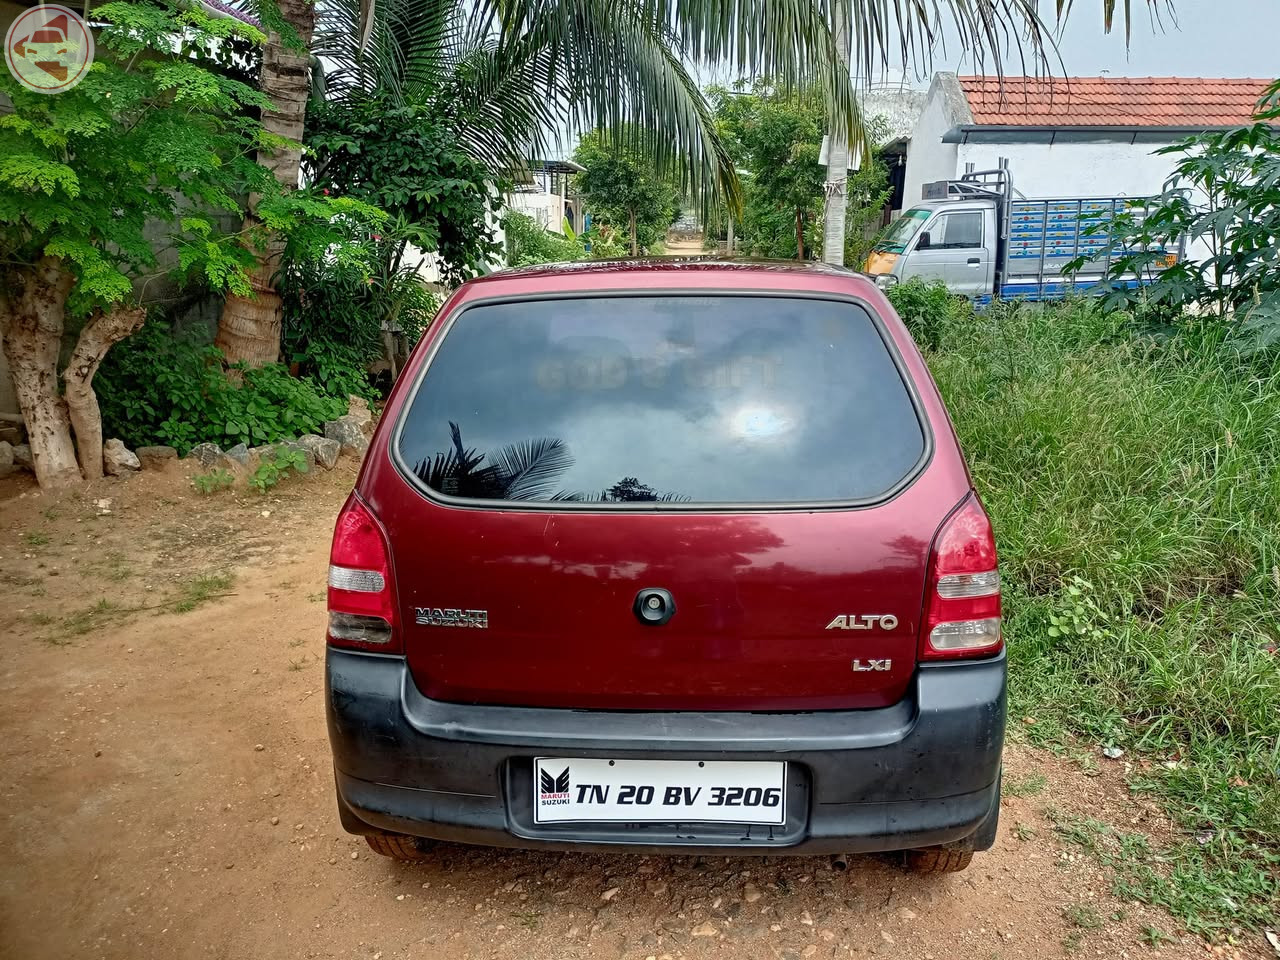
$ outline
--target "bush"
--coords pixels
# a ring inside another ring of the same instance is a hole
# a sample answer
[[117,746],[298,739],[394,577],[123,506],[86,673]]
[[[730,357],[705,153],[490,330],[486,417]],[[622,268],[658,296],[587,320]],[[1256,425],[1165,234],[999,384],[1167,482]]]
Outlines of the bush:
[[282,345],[286,359],[298,375],[314,380],[324,393],[340,398],[355,394],[374,401],[379,396],[367,370],[386,355],[384,336],[397,333],[404,338],[406,351],[411,350],[438,310],[440,299],[416,274],[417,265],[406,254],[406,244],[421,239],[415,229],[399,218],[384,224],[382,233],[354,239],[340,257],[315,258],[304,251],[287,250],[277,283],[282,299]]
[[943,347],[929,358],[996,528],[1005,590],[1012,715],[1017,731],[1038,743],[1076,744],[1095,756],[1102,745],[1120,746],[1135,763],[1132,785],[1158,794],[1185,830],[1211,839],[1159,852],[1180,882],[1161,867],[1126,875],[1129,894],[1166,905],[1192,929],[1263,920],[1276,909],[1280,860],[1280,801],[1274,752],[1280,740],[1280,667],[1275,650],[1280,589],[1280,366],[1234,354],[1220,323],[1188,321],[1160,340],[1125,335],[1133,318],[1083,301],[1049,306],[997,303],[973,322],[944,324]]
[[588,256],[584,246],[576,238],[553,233],[541,227],[529,216],[510,210],[501,221],[506,239],[507,264],[511,267],[583,260]]
[[140,332],[117,345],[108,355],[95,379],[106,436],[117,436],[131,446],[167,443],[184,454],[197,443],[213,442],[227,448],[241,442],[254,446],[321,430],[322,423],[346,412],[346,396],[329,396],[311,379],[292,377],[281,364],[239,371],[240,384],[228,378],[221,352],[174,336],[167,324],[149,320]]
[[885,293],[920,346],[935,350],[940,346],[943,332],[951,312],[961,299],[952,296],[941,281],[926,283],[914,276],[905,282],[890,286]]

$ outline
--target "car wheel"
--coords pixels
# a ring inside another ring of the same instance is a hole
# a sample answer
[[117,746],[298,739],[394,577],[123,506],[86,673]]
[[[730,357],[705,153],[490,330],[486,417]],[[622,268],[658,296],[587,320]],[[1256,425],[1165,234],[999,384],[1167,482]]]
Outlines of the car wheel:
[[368,845],[376,853],[402,862],[411,863],[423,862],[428,858],[432,844],[430,840],[401,834],[378,834],[365,836]]
[[941,846],[906,851],[906,860],[908,868],[913,872],[925,875],[933,874],[954,873],[962,871],[970,865],[974,855],[974,849],[959,849]]

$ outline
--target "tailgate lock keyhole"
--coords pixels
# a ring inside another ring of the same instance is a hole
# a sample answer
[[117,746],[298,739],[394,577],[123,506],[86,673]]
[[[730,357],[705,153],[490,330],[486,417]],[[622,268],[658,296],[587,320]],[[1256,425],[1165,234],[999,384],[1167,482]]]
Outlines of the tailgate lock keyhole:
[[641,622],[648,625],[662,625],[669,621],[676,611],[676,604],[670,592],[661,588],[646,588],[639,591],[633,605],[633,611]]

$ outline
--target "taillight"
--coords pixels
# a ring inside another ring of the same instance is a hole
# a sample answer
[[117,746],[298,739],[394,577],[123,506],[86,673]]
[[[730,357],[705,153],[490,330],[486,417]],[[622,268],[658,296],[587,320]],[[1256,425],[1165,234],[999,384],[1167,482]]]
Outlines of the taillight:
[[994,538],[989,519],[976,497],[970,496],[948,519],[937,536],[931,551],[921,659],[932,660],[992,655],[1002,648],[1000,584]]
[[402,652],[396,626],[396,616],[388,546],[382,527],[368,508],[353,494],[344,506],[337,520],[331,551],[328,579],[329,643],[334,646],[390,653]]

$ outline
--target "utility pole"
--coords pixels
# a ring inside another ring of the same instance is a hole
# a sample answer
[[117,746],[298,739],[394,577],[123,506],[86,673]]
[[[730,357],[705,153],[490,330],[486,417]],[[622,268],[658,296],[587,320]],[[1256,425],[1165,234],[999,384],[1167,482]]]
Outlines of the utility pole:
[[[849,146],[846,129],[842,123],[831,122],[828,140],[828,161],[825,188],[825,203],[823,257],[824,262],[835,265],[844,265],[846,212],[847,208],[847,182],[849,163]],[[839,82],[849,83],[850,74],[850,43],[851,11],[850,0],[834,0],[832,31],[838,56],[837,75]]]

